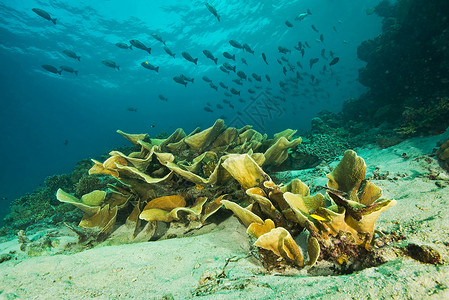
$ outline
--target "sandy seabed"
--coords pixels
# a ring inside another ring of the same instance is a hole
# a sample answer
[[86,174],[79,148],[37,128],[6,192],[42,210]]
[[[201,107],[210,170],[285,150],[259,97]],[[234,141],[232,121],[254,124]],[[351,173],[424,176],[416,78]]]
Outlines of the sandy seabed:
[[[248,254],[252,243],[244,228],[234,216],[229,218],[204,235],[151,242],[111,246],[100,246],[74,254],[50,254],[34,257],[28,256],[21,251],[17,239],[3,241],[0,245],[0,254],[12,253],[13,258],[0,264],[0,299],[187,299],[191,298],[212,299],[437,299],[449,299],[449,177],[438,165],[431,152],[438,142],[449,137],[449,132],[439,136],[409,139],[393,147],[382,149],[374,147],[355,149],[367,164],[367,175],[383,174],[385,178],[372,181],[382,189],[384,198],[397,200],[398,204],[380,215],[375,229],[391,232],[396,231],[406,237],[401,243],[411,243],[428,246],[441,256],[441,264],[429,264],[407,256],[394,257],[385,264],[344,275],[317,275],[303,270],[294,275],[267,274],[258,260]],[[311,170],[289,172],[304,181],[310,180]],[[67,236],[60,237],[60,246],[77,239],[66,228]],[[200,280],[208,275],[216,279],[201,287]],[[315,184],[325,184],[326,178],[323,174],[313,179]],[[217,278],[229,258],[233,258],[225,267],[221,278]],[[325,262],[318,262],[314,268],[324,268]],[[44,234],[37,232],[35,236]]]

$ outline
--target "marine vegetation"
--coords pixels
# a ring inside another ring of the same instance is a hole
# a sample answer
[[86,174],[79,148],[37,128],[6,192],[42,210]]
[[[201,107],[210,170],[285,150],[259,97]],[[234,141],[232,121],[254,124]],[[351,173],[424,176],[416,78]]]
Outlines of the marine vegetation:
[[[113,150],[104,162],[95,161],[88,174],[106,174],[116,178],[116,183],[108,185],[107,191],[99,190],[93,191],[78,198],[60,189],[56,193],[59,201],[73,204],[85,213],[78,226],[68,226],[80,236],[80,243],[91,245],[106,240],[110,243],[137,242],[192,235],[198,229],[208,224],[208,219],[220,209],[223,205],[234,212],[255,242],[261,262],[269,270],[281,271],[292,266],[296,267],[313,266],[318,259],[330,260],[338,264],[354,263],[360,255],[369,251],[374,234],[374,224],[380,213],[395,205],[397,201],[381,199],[381,189],[365,179],[366,164],[353,150],[347,150],[339,165],[329,174],[326,195],[320,194],[310,195],[309,188],[297,178],[285,185],[276,184],[262,168],[276,167],[287,159],[289,150],[301,143],[301,138],[292,139],[296,131],[288,129],[275,135],[270,139],[247,126],[240,129],[225,126],[223,120],[218,119],[213,126],[202,131],[198,128],[187,136],[182,129],[178,129],[165,140],[150,139],[147,134],[129,134],[118,131],[138,148],[128,155]],[[308,259],[305,263],[302,247],[298,246],[297,239],[306,235]]]

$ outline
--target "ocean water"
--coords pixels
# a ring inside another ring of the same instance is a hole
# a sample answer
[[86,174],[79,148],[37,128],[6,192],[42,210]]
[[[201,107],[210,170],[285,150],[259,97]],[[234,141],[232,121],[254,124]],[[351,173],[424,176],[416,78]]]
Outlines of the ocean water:
[[[114,131],[118,129],[132,133],[149,133],[150,137],[162,132],[170,133],[181,126],[187,133],[199,125],[203,129],[212,125],[217,118],[224,118],[227,125],[238,127],[249,124],[259,131],[271,134],[289,128],[305,131],[310,129],[310,120],[322,109],[338,112],[344,100],[357,97],[366,90],[357,80],[358,69],[364,65],[356,56],[357,46],[363,41],[379,34],[381,30],[380,19],[375,14],[367,15],[365,11],[380,2],[368,0],[273,1],[237,0],[210,1],[220,16],[220,22],[207,8],[204,1],[55,1],[5,0],[0,3],[0,74],[1,96],[0,123],[2,131],[0,150],[2,159],[0,177],[0,220],[5,215],[10,201],[34,190],[50,175],[70,172],[77,161],[96,156],[128,143]],[[253,81],[244,80],[241,86],[231,82],[238,76],[233,72],[225,74],[218,67],[226,62],[244,72]],[[151,54],[139,49],[120,49],[115,43],[129,43],[133,38],[152,48]],[[61,75],[46,71],[41,65],[68,66],[78,71],[78,75],[63,71]],[[230,40],[246,43],[254,50],[254,54],[230,46]],[[182,74],[195,79],[185,87],[173,81],[173,77]],[[56,25],[33,12],[32,8],[40,8],[56,19]],[[163,44],[152,37],[153,32],[159,34],[176,57],[171,57],[163,49]],[[219,82],[240,91],[240,95],[226,96]],[[204,55],[202,50],[210,50],[218,59],[218,66]],[[197,66],[182,57],[184,51],[199,59]],[[141,67],[143,61],[159,67],[158,73]],[[112,60],[120,66],[120,71],[106,66],[102,60]],[[81,57],[79,61],[64,54],[63,50],[71,50]],[[211,88],[202,76],[208,76],[218,87],[218,91]],[[308,10],[312,13],[299,22],[294,17]],[[236,55],[235,63],[221,55],[225,51]],[[331,50],[340,61],[329,67]],[[279,53],[278,46],[290,49],[290,54]],[[293,47],[303,43],[304,56]],[[252,73],[262,76],[261,83],[253,79]],[[287,83],[288,90],[281,90],[280,81]],[[310,69],[311,58],[320,58]],[[262,59],[261,53],[266,53],[268,65]],[[293,71],[282,59],[282,55],[293,67]],[[271,83],[265,79],[267,73],[271,79]],[[160,100],[159,95],[166,97],[167,101]],[[286,26],[287,19],[294,27]],[[243,57],[249,65],[241,63]],[[284,76],[283,65],[288,69]]]

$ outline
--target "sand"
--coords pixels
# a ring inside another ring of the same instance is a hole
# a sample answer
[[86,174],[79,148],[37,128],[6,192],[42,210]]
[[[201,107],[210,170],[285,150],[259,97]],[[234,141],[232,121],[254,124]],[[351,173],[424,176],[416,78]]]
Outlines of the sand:
[[[388,299],[449,299],[449,207],[449,178],[430,154],[438,141],[449,137],[449,132],[439,136],[411,139],[395,146],[383,150],[373,147],[355,150],[368,164],[367,175],[373,176],[373,170],[379,175],[372,181],[383,189],[383,197],[397,200],[398,204],[381,215],[376,224],[377,229],[404,235],[406,239],[398,243],[405,244],[412,243],[429,246],[441,256],[441,264],[424,263],[408,256],[391,257],[387,263],[345,275],[317,275],[327,267],[325,262],[320,262],[309,272],[303,270],[294,275],[267,274],[259,261],[249,254],[251,243],[244,227],[232,216],[206,234],[190,237],[142,243],[111,246],[101,246],[74,254],[53,254],[76,240],[69,230],[60,229],[57,239],[59,243],[46,255],[30,257],[20,250],[17,239],[0,242],[0,255],[13,251],[11,260],[0,263],[0,299],[128,299],[132,298],[151,299],[186,299],[190,298],[213,299]],[[326,182],[324,172],[316,169],[291,172],[303,180],[318,185]],[[46,232],[41,232],[27,237],[36,239]],[[200,278],[207,285],[200,288]],[[223,272],[226,261],[232,257]],[[207,275],[214,280],[206,281]]]

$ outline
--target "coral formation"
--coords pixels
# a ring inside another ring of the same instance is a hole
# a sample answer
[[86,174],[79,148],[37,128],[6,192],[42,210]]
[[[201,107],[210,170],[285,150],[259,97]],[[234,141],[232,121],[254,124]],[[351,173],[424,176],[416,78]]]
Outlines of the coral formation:
[[[85,213],[78,226],[68,226],[80,236],[80,241],[91,245],[107,239],[111,243],[146,241],[194,234],[195,230],[205,226],[209,217],[219,210],[222,205],[233,211],[246,227],[249,235],[254,238],[261,262],[269,270],[282,271],[290,267],[311,267],[320,259],[330,260],[338,264],[351,264],[369,250],[374,233],[374,224],[379,214],[395,204],[394,200],[380,199],[381,189],[365,179],[366,164],[351,150],[346,151],[340,163],[328,176],[329,181],[326,195],[319,194],[311,195],[308,186],[296,178],[286,185],[277,185],[261,167],[279,167],[287,158],[289,149],[298,145],[302,139],[292,139],[296,131],[286,130],[269,139],[247,126],[241,129],[227,128],[222,120],[217,120],[213,126],[202,131],[197,129],[187,136],[180,128],[165,140],[154,141],[145,135],[125,135],[132,143],[140,146],[140,150],[127,155],[114,150],[103,163],[93,160],[94,166],[89,170],[89,174],[105,174],[113,177],[117,180],[115,184],[109,184],[107,191],[94,191],[83,196],[79,199],[60,189],[57,193],[58,200],[75,205]],[[306,236],[306,250],[308,255],[304,256],[302,246],[295,240],[300,236]],[[129,137],[143,136],[147,141]],[[250,205],[241,207],[245,203]]]

